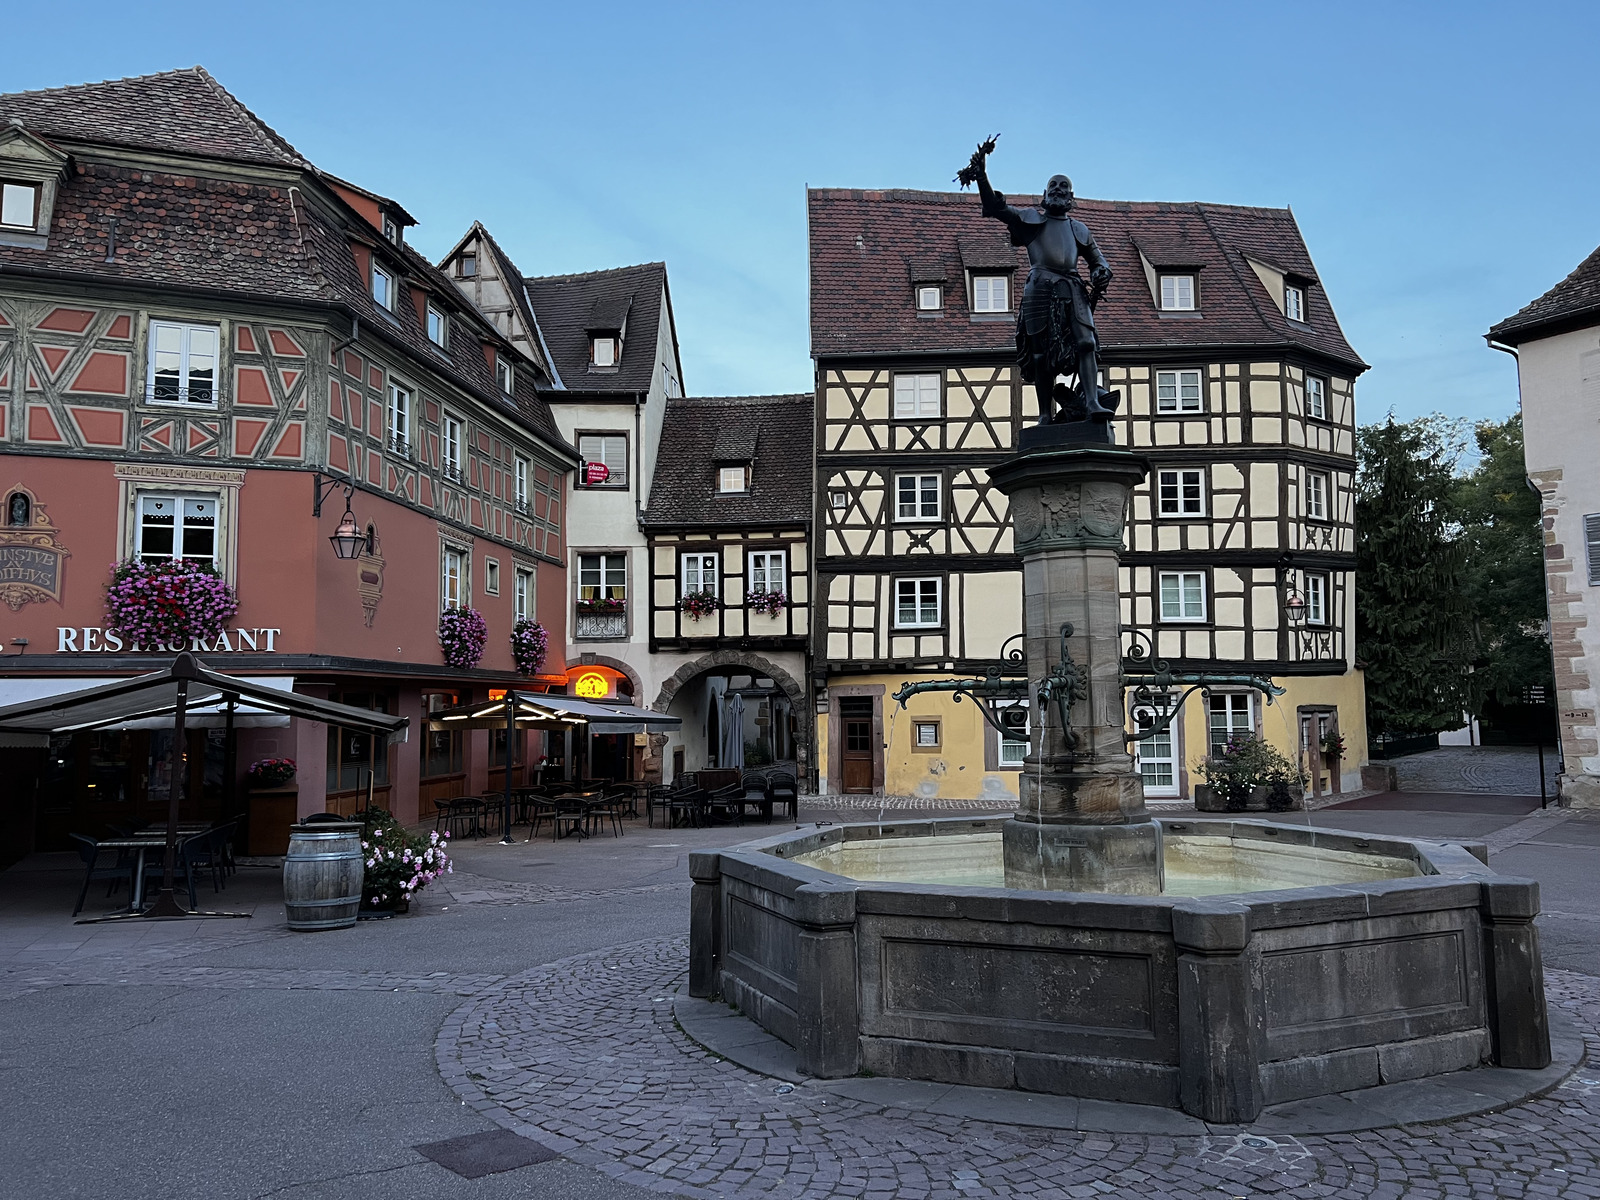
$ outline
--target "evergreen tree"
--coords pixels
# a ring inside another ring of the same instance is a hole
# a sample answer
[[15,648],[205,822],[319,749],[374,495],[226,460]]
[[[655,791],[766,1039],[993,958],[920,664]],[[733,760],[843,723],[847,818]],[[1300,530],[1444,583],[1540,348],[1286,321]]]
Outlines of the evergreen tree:
[[1463,547],[1452,504],[1457,490],[1454,469],[1459,452],[1453,422],[1439,416],[1397,423],[1391,414],[1386,423],[1357,429],[1356,548],[1356,652],[1365,669],[1368,722],[1373,734],[1431,733],[1458,727],[1468,699],[1466,677],[1472,654],[1471,611],[1462,587]]
[[1517,413],[1502,423],[1483,421],[1476,426],[1475,434],[1481,457],[1478,467],[1458,481],[1453,507],[1461,524],[1464,556],[1463,591],[1474,616],[1476,652],[1468,689],[1471,710],[1479,713],[1490,700],[1502,705],[1519,703],[1529,685],[1544,685],[1547,695],[1553,695],[1553,673],[1547,623],[1540,496],[1527,486],[1521,415]]

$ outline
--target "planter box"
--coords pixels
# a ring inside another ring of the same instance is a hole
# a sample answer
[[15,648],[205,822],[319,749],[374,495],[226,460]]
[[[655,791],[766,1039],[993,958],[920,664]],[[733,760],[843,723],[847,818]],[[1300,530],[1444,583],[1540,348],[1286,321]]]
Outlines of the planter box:
[[287,854],[290,838],[290,829],[297,819],[298,798],[296,785],[291,784],[279,788],[252,790],[248,793],[248,821],[247,854],[254,856],[280,856]]
[[[1215,789],[1210,785],[1201,784],[1195,787],[1194,798],[1196,809],[1201,812],[1230,812],[1215,793]],[[1274,811],[1269,806],[1270,788],[1264,785],[1253,788],[1244,808],[1243,812],[1267,812]],[[1303,799],[1296,796],[1289,809],[1284,811],[1299,811],[1304,809]]]

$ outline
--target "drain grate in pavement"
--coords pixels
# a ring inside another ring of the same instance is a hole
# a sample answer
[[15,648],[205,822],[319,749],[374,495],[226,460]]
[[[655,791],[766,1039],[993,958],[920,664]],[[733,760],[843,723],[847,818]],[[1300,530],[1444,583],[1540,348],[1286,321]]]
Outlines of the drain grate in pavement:
[[497,1129],[412,1147],[426,1157],[453,1172],[468,1179],[473,1179],[555,1159],[559,1154],[543,1145],[505,1129]]

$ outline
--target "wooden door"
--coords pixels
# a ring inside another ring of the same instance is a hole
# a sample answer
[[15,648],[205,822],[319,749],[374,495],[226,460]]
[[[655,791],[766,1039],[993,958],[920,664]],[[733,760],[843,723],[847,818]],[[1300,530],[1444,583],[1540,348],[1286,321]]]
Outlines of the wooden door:
[[870,698],[846,698],[840,700],[841,728],[842,786],[846,794],[872,793],[874,778],[874,750],[872,702]]

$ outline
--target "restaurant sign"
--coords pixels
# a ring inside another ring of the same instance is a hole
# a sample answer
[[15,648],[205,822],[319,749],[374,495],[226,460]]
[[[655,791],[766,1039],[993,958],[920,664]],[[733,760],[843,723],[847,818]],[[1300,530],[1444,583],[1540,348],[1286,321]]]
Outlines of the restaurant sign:
[[574,683],[574,692],[578,697],[588,699],[604,699],[610,692],[610,684],[606,677],[598,672],[588,672],[579,676]]
[[221,653],[276,652],[276,639],[282,632],[281,628],[237,628],[221,631],[215,639],[194,638],[187,646],[169,646],[158,644],[143,646],[124,637],[116,631],[99,627],[58,627],[57,653],[174,653],[183,650],[199,653]]

